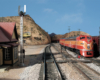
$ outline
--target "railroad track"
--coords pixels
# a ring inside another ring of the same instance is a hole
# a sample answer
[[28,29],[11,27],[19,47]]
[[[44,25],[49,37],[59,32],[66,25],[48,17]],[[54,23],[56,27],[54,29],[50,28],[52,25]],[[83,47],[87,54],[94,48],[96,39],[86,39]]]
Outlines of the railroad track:
[[94,64],[100,67],[100,60],[99,60],[95,58],[84,58],[82,55],[83,58],[87,60],[91,60],[93,64]]
[[[94,64],[100,67],[100,60],[96,58],[87,58],[80,55],[80,57],[86,60],[90,61]],[[72,52],[76,55],[78,53]],[[63,50],[65,49],[63,48],[62,48]]]
[[[100,80],[100,73],[99,73],[92,69],[88,66],[83,63],[83,61],[78,60],[74,57],[71,55],[67,53],[69,52],[64,51],[64,50],[63,48],[61,52],[61,49],[58,49],[58,46],[55,46],[53,43],[52,45],[59,53],[62,52],[62,55],[67,59],[69,60],[71,64],[72,64],[76,67],[79,72],[81,72],[82,75],[88,79],[86,80]],[[73,62],[72,61],[72,60],[76,60]],[[72,58],[73,58],[74,59],[72,59]],[[86,62],[87,62],[87,61],[86,60]]]
[[[82,58],[88,61],[92,61],[90,62],[100,67],[100,60],[93,57],[94,58],[87,58],[80,55],[80,58]],[[72,52],[76,55],[78,53]],[[63,48],[63,50],[64,50],[64,49]]]
[[[56,62],[56,61],[51,51],[50,46],[47,46],[45,49],[45,51],[43,57],[43,61],[40,73],[40,77],[39,80],[64,80],[64,79],[58,65]],[[43,75],[42,76],[42,74],[43,74]]]

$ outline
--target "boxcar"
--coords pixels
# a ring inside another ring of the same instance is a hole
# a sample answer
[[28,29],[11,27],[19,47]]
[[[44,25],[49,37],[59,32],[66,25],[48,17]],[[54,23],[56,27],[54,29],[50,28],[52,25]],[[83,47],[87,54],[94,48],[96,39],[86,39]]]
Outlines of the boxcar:
[[93,43],[93,49],[94,55],[95,57],[99,56],[99,46],[100,48],[99,41],[99,36],[92,36],[93,41],[94,45]]

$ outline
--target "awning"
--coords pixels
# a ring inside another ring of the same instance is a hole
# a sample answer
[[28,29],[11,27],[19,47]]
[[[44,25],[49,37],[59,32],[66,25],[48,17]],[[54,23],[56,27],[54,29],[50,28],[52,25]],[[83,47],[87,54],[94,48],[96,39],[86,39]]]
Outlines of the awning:
[[9,45],[14,46],[18,46],[20,44],[16,43],[8,43]]
[[10,47],[11,47],[11,45],[5,44],[0,44],[0,46],[5,48]]

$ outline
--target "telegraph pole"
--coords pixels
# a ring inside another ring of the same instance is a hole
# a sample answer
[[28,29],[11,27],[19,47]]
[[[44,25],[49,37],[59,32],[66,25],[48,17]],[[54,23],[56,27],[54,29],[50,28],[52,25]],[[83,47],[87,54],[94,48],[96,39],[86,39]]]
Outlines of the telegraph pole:
[[2,18],[2,23],[3,21],[3,16]]
[[24,55],[23,50],[23,16],[25,15],[26,11],[26,5],[24,5],[24,14],[21,10],[20,12],[20,5],[18,8],[18,13],[20,17],[20,66],[24,66],[24,58],[23,55],[24,57],[23,53]]
[[31,26],[31,42],[32,40],[32,32],[33,28]]
[[70,26],[68,26],[69,28],[68,27],[69,32],[68,36],[70,37]]
[[74,36],[73,37],[75,36],[75,32],[73,32]]

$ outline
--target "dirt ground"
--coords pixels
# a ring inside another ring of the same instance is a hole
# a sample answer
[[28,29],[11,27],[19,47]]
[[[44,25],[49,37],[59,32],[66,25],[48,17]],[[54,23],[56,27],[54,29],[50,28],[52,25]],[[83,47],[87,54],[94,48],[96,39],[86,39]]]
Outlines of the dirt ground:
[[[38,45],[34,46],[24,46],[25,51],[25,55],[24,64],[25,64],[22,68],[19,63],[18,61],[14,66],[10,66],[8,70],[4,72],[0,72],[0,80],[20,80],[20,74],[23,73],[24,69],[25,71],[25,68],[29,67],[30,63],[30,60],[32,60],[31,58],[35,58],[34,57],[43,53],[44,49],[46,46],[47,45]],[[33,61],[31,61],[31,62],[32,62]],[[36,63],[35,62],[35,64],[36,64]],[[33,64],[32,63],[32,65],[33,65]]]

